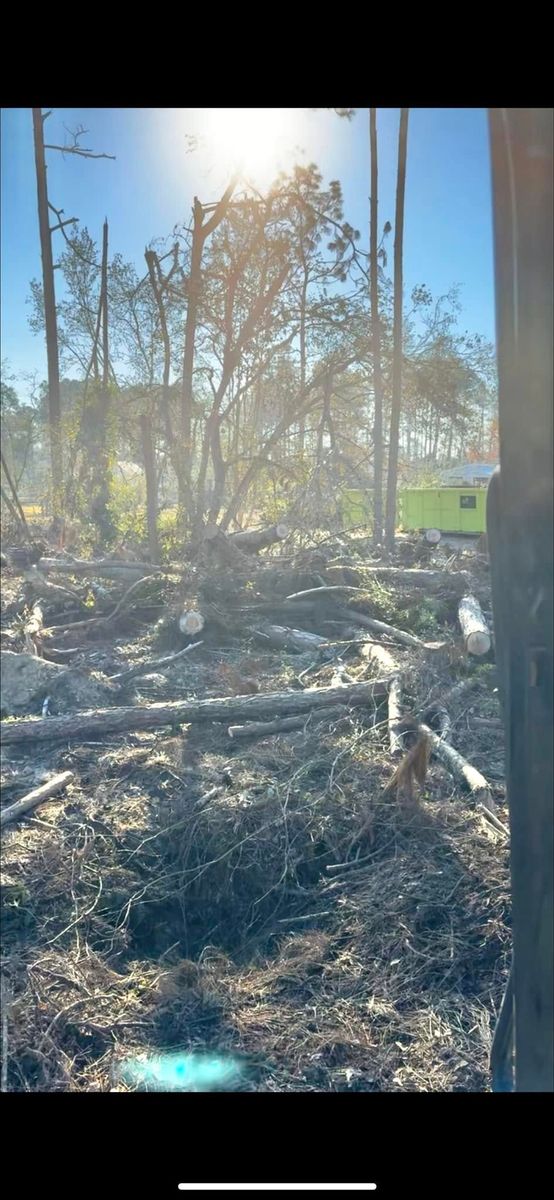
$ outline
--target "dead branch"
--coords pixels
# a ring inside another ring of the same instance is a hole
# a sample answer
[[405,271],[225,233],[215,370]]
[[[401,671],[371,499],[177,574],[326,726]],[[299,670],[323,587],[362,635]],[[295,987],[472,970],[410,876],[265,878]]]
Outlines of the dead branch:
[[73,772],[67,771],[57,775],[48,782],[28,793],[18,801],[0,811],[0,827],[13,822],[26,813],[34,809],[60,791],[65,790],[74,777]]
[[402,718],[402,677],[395,659],[387,648],[378,644],[370,644],[361,649],[362,657],[377,664],[381,670],[392,676],[388,696],[388,730],[391,755],[395,756],[404,749],[403,732],[399,730],[398,725]]
[[157,576],[152,575],[150,576],[145,576],[135,580],[124,593],[111,613],[86,619],[68,624],[63,623],[59,625],[50,626],[47,632],[64,630],[71,632],[77,629],[82,629],[89,628],[102,623],[112,623],[132,594],[140,585]]
[[121,684],[125,684],[138,677],[149,673],[162,671],[191,652],[195,649],[203,645],[202,640],[191,644],[176,653],[140,664],[125,671],[110,676],[110,680]]
[[341,584],[337,585],[320,586],[293,593],[285,597],[286,601],[294,601],[313,600],[324,597],[329,594],[357,592],[364,592],[368,590],[361,587]]
[[425,647],[426,643],[418,637],[374,618],[370,618],[354,609],[348,608],[341,608],[339,611],[342,619],[347,620],[376,632],[385,634],[392,640],[404,645],[416,647],[420,648]]
[[481,804],[490,811],[494,811],[495,804],[490,785],[483,775],[475,768],[453,747],[436,734],[425,723],[419,726],[422,733],[428,737],[432,752],[447,768],[453,776],[469,790],[476,802]]
[[148,563],[111,560],[101,560],[97,561],[72,559],[71,560],[55,559],[45,557],[40,559],[37,565],[39,570],[44,573],[53,573],[70,574],[80,576],[100,576],[120,580],[136,580],[137,576],[148,576],[162,574],[162,569]]

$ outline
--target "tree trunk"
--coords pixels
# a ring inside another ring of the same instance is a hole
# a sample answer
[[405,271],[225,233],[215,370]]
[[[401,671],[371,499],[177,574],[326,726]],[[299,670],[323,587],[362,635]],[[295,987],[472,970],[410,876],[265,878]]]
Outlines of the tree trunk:
[[146,250],[145,255],[152,289],[156,303],[160,324],[160,329],[163,345],[163,371],[162,380],[161,413],[168,451],[176,477],[179,481],[182,468],[182,459],[179,440],[174,437],[171,419],[170,402],[171,345],[165,308],[160,283],[160,271],[158,259],[154,251]]
[[147,521],[149,553],[151,563],[160,564],[160,553],[157,528],[158,502],[158,489],[151,421],[147,416],[143,415],[140,419],[141,433],[146,485]]
[[110,402],[109,387],[109,340],[108,317],[108,223],[106,219],[103,228],[103,240],[101,270],[100,309],[102,324],[102,376],[96,416],[96,427],[94,431],[94,447],[97,459],[93,465],[93,488],[94,492],[91,508],[91,515],[98,530],[101,545],[113,537],[114,529],[108,510],[109,494],[109,466],[108,431]]
[[371,107],[370,112],[371,186],[370,209],[370,294],[372,337],[374,410],[373,440],[374,494],[374,509],[373,542],[375,546],[381,543],[383,532],[383,416],[378,293],[378,154],[376,116],[376,109]]
[[201,282],[201,263],[204,240],[202,227],[203,223],[203,206],[195,196],[193,210],[193,225],[190,272],[188,283],[187,309],[185,327],[185,339],[183,363],[183,375],[181,393],[181,426],[180,433],[182,441],[183,480],[179,479],[180,504],[185,506],[190,500],[191,472],[191,430],[193,395],[192,385],[196,329]]
[[58,340],[53,261],[48,200],[46,164],[44,147],[43,126],[45,118],[40,107],[32,109],[40,239],[41,251],[48,379],[48,413],[50,448],[52,508],[54,516],[62,516],[65,508],[63,449],[61,425],[61,409]]
[[402,370],[402,311],[404,210],[408,122],[409,109],[405,108],[400,111],[397,188],[396,199],[394,258],[394,315],[392,396],[387,491],[386,534],[387,547],[392,550],[395,533],[399,427],[401,404]]

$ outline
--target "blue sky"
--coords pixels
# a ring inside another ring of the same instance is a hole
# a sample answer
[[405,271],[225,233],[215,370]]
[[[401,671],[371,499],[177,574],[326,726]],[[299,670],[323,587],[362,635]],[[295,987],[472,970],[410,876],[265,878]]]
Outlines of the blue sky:
[[[194,194],[206,203],[218,198],[228,179],[232,148],[225,131],[241,125],[241,113],[230,126],[227,113],[203,109],[56,109],[45,125],[46,140],[61,145],[66,139],[65,130],[83,126],[89,131],[81,140],[82,145],[116,155],[116,161],[79,159],[48,151],[49,199],[68,216],[77,216],[99,243],[104,216],[109,218],[111,253],[117,251],[144,271],[144,248],[152,238],[168,235],[176,223],[188,218]],[[490,170],[486,109],[423,108],[410,110],[404,248],[405,290],[425,283],[436,297],[460,283],[463,309],[459,328],[495,339]],[[19,394],[26,395],[25,372],[46,376],[45,345],[27,328],[29,280],[40,275],[40,264],[31,109],[2,109],[1,223],[2,355],[16,375]],[[299,162],[316,161],[326,182],[337,177],[343,185],[345,216],[361,233],[361,246],[367,249],[369,193],[368,110],[359,109],[350,124],[328,110],[287,109],[280,124],[273,110],[270,135],[261,141],[258,150],[266,163],[245,163],[262,184],[276,165],[286,166],[294,152]],[[379,220],[393,223],[399,110],[378,110],[380,169]],[[188,135],[206,134],[203,145],[193,153],[186,152]],[[261,109],[247,115],[247,128],[265,127]]]

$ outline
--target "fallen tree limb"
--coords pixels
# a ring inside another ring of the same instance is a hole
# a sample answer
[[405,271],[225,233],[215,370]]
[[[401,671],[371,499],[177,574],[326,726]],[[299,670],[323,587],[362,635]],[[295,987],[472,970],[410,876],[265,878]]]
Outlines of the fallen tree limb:
[[510,833],[509,828],[500,821],[497,816],[484,805],[482,803],[478,803],[476,807],[482,817],[507,839],[509,839]]
[[162,573],[162,569],[147,563],[137,562],[105,560],[94,561],[90,560],[66,560],[43,557],[39,559],[37,566],[39,571],[46,574],[53,573],[70,574],[80,576],[101,576],[118,580],[130,579],[135,581],[137,576],[142,577]]
[[273,718],[279,715],[306,713],[314,709],[336,705],[366,705],[387,695],[390,680],[375,680],[368,682],[294,692],[273,693],[195,701],[175,701],[142,706],[117,707],[84,711],[67,716],[53,717],[47,719],[29,718],[1,721],[0,732],[4,745],[42,741],[68,740],[90,734],[109,734],[174,725],[215,721],[228,722],[240,722],[255,718]]
[[391,681],[388,694],[388,723],[389,743],[391,755],[395,756],[402,752],[404,748],[404,742],[402,734],[398,727],[402,717],[402,680],[400,675],[395,675]]
[[465,648],[468,654],[479,656],[485,655],[489,652],[491,644],[491,637],[479,603],[475,596],[467,593],[460,601],[458,607],[458,618],[464,639]]
[[138,677],[147,674],[164,670],[168,667],[188,654],[199,646],[203,645],[202,640],[191,644],[176,653],[143,663],[124,671],[110,676],[110,680],[121,684],[125,684]]
[[73,779],[75,775],[70,770],[55,776],[48,782],[28,793],[18,801],[0,811],[0,828],[16,820],[21,816],[34,809],[60,791],[64,790]]
[[41,608],[37,602],[33,606],[29,615],[25,621],[23,627],[24,640],[27,653],[37,656],[39,654],[40,642],[40,636],[43,630],[43,613]]
[[151,578],[157,577],[154,575],[136,579],[127,589],[116,605],[112,612],[107,614],[96,616],[69,624],[63,623],[59,625],[50,626],[47,632],[64,630],[70,632],[75,630],[88,628],[98,624],[114,622],[113,621],[129,598],[137,588]]
[[419,727],[420,731],[428,737],[432,752],[447,768],[454,777],[467,788],[474,798],[477,804],[480,804],[489,811],[494,811],[495,805],[491,787],[485,777],[464,758],[459,752],[431,730],[429,726],[422,723]]
[[365,592],[368,590],[358,586],[346,585],[330,585],[320,586],[293,593],[285,597],[286,602],[291,602],[323,598],[328,594],[349,592]]
[[396,628],[386,623],[373,618],[368,617],[354,609],[348,608],[340,608],[340,614],[341,618],[360,625],[373,631],[386,634],[391,639],[403,645],[411,646],[420,648],[425,647],[425,642],[420,638],[405,631]]
[[402,732],[398,727],[402,717],[402,677],[395,659],[387,648],[378,644],[369,644],[362,650],[362,657],[377,664],[379,668],[391,676],[388,694],[388,730],[391,755],[396,756],[404,750],[404,740]]

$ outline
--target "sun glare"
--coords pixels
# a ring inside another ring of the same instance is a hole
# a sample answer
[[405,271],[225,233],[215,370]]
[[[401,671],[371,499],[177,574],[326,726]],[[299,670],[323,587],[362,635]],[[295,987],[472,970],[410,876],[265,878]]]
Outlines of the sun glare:
[[198,122],[198,132],[208,156],[213,157],[217,166],[227,172],[238,171],[259,184],[266,184],[272,181],[280,170],[290,169],[293,161],[301,158],[302,124],[302,109],[268,108],[216,108],[202,110]]

